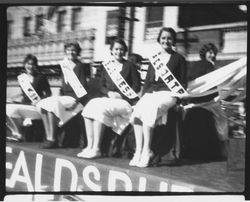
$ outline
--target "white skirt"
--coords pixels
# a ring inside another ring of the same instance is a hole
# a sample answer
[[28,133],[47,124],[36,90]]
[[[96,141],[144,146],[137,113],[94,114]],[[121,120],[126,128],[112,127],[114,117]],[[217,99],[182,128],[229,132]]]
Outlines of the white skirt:
[[73,110],[67,110],[66,108],[72,104],[75,100],[76,99],[70,96],[52,96],[41,100],[37,105],[37,107],[41,112],[41,109],[45,110],[54,114],[60,120],[58,125],[61,126],[63,125],[76,115],[83,110],[83,105],[79,103],[78,104]]
[[135,118],[136,118],[140,119],[143,123],[145,125],[150,127],[154,127],[155,125],[159,125],[166,124],[167,120],[167,114],[168,110],[176,104],[177,99],[171,95],[171,92],[167,91],[157,91],[159,92],[147,93],[137,102],[138,103],[134,106],[134,110],[131,117],[131,122],[133,123]]
[[102,123],[107,126],[112,128],[112,130],[118,134],[121,134],[122,132],[126,127],[129,123],[131,114],[132,114],[132,108],[130,104],[126,101],[122,99],[109,98],[103,97],[105,98],[95,98],[89,101],[87,105],[85,107],[82,113],[83,117],[93,119],[98,121]]
[[37,110],[35,106],[31,105],[17,104],[13,103],[7,103],[6,106],[6,114],[8,117],[15,118],[21,118],[25,119],[28,118],[33,120],[37,119],[41,119],[41,115],[40,114]]

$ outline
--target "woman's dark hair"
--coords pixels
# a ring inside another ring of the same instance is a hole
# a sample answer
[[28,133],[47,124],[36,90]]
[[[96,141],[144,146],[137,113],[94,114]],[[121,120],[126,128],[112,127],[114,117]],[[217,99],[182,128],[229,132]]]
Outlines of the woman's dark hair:
[[158,44],[160,42],[160,38],[163,31],[169,32],[173,38],[173,44],[177,43],[176,42],[176,33],[174,29],[170,27],[165,27],[161,28],[161,29],[158,35],[157,40]]
[[120,38],[116,38],[113,40],[112,41],[110,45],[110,50],[112,50],[114,46],[115,43],[119,43],[120,44],[124,47],[125,53],[128,51],[128,48],[124,40]]
[[27,63],[28,60],[32,60],[35,66],[38,66],[38,61],[37,57],[31,54],[27,54],[25,58],[23,63],[25,63],[23,64]]
[[128,58],[128,60],[134,63],[140,63],[143,59],[144,58],[140,55],[135,53],[132,53]]
[[78,42],[74,40],[72,41],[67,41],[64,45],[64,50],[65,52],[67,48],[73,46],[76,50],[77,57],[78,56],[80,56],[81,50],[81,48]]
[[214,52],[215,56],[216,57],[218,50],[214,44],[212,43],[206,43],[208,44],[204,44],[201,48],[199,53],[200,55],[201,60],[202,59],[205,59],[206,52],[207,52],[211,50]]

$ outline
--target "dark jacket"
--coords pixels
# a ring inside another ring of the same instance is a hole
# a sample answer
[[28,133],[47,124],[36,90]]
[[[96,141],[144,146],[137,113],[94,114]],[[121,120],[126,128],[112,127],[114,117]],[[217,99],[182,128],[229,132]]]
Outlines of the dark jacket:
[[[132,62],[125,60],[124,61],[121,72],[120,73],[125,80],[132,89],[137,93],[139,92],[141,87],[140,84],[140,76],[138,72],[137,71],[136,67]],[[121,95],[123,99],[127,100],[129,103],[133,103],[136,102],[137,99],[135,99],[131,100],[124,95],[123,94],[117,87],[113,82],[103,66],[102,67],[103,69],[101,79],[101,88],[100,90],[103,96],[109,96],[107,95],[109,91],[113,91],[117,92]]]
[[[171,55],[171,56],[167,64],[168,67],[177,80],[178,80],[183,87],[186,88],[187,84],[187,74],[186,76],[187,71],[186,62],[185,58],[181,55],[175,52]],[[160,77],[156,82],[155,79],[155,70],[151,63],[150,64],[148,68],[148,69],[142,94],[154,92],[152,91],[159,91],[164,90],[171,91]]]
[[[40,75],[36,74],[35,76],[34,74],[34,79],[32,83],[31,84],[41,99],[44,98],[51,96],[51,91],[49,83],[45,75]],[[24,92],[22,90],[22,97],[23,95],[22,103],[27,104],[31,104],[31,102],[30,100]]]
[[[192,66],[191,65],[190,70],[188,74],[188,80],[191,81],[210,72],[214,70],[216,70],[215,69],[214,65],[210,62],[204,59],[197,62]],[[190,102],[195,103],[199,103],[211,101],[214,97],[218,96],[218,92],[217,92],[210,95],[194,98],[192,98],[191,97]]]
[[[62,86],[60,91],[61,95],[65,95],[73,97],[79,102],[84,105],[85,105],[89,98],[88,99],[88,95],[86,95],[80,98],[77,98],[77,97],[71,86],[68,83],[66,84],[63,76],[63,79]],[[74,68],[74,72],[77,77],[84,88],[88,91],[88,89],[85,70],[85,65],[79,61],[77,61],[75,66]]]

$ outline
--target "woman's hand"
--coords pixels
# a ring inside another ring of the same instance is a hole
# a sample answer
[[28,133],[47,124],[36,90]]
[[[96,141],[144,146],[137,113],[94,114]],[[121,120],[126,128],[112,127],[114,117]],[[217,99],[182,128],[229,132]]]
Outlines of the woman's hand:
[[113,91],[109,91],[108,93],[108,97],[111,98],[121,99],[122,98],[120,94],[117,92]]
[[65,106],[66,110],[69,111],[74,110],[76,107],[78,103],[78,101],[77,103],[75,99],[72,103],[66,105],[68,106]]

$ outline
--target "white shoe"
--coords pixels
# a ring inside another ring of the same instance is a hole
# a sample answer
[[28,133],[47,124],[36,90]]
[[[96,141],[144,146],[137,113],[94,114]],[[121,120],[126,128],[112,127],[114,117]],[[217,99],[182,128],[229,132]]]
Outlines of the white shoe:
[[129,163],[130,166],[136,166],[140,160],[141,155],[139,154],[141,153],[134,153],[134,155],[130,162]]
[[101,153],[100,150],[89,150],[85,152],[81,155],[82,158],[86,158],[91,159],[101,157]]
[[141,159],[140,160],[136,165],[138,167],[145,168],[143,167],[148,167],[151,159],[153,157],[153,153],[151,150],[150,152],[144,153],[141,155]]
[[21,134],[17,132],[12,132],[13,137],[18,138],[16,139],[21,139],[22,138],[22,134]]
[[77,157],[82,157],[87,153],[89,153],[90,149],[91,148],[84,148],[84,150],[83,148],[81,152],[77,154]]
[[17,141],[17,142],[22,140],[22,135],[21,134],[16,132],[12,132],[12,136],[7,136],[6,138],[11,141]]

